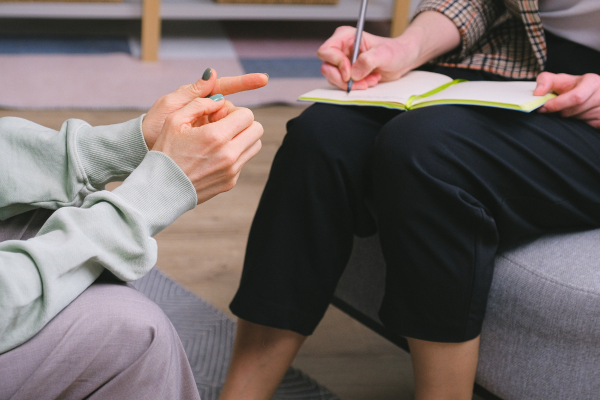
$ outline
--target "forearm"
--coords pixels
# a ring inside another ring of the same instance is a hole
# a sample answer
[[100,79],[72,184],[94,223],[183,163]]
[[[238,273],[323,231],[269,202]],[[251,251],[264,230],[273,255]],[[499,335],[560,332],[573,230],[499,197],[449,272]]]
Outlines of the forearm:
[[156,243],[152,237],[186,211],[194,207],[197,200],[194,187],[180,168],[168,157],[161,153],[152,152],[147,155],[142,163],[121,186],[112,192],[102,191],[88,195],[80,208],[64,207],[53,214],[35,238],[25,241],[7,241],[0,244],[0,353],[15,347],[32,337],[51,319],[90,285],[106,268],[123,280],[135,280],[147,273],[155,264],[157,253]]
[[80,206],[87,195],[103,189],[105,184],[110,181],[125,179],[139,164],[146,154],[147,150],[141,130],[141,118],[116,125],[93,127],[83,121],[77,120],[69,120],[64,123],[60,130],[56,131],[19,118],[8,117],[0,119],[0,220],[36,208],[56,209],[67,206]]
[[461,42],[461,37],[458,29],[454,23],[445,15],[435,11],[425,11],[416,17],[402,35],[394,39],[403,47],[408,49],[409,54],[413,54],[412,61],[410,67],[411,70],[420,66],[435,58],[447,53],[453,50],[459,46]]
[[424,14],[433,12],[445,17],[446,21],[440,18],[433,22],[425,25],[428,35],[432,35],[447,44],[445,34],[452,35],[454,42],[457,34],[449,31],[448,20],[453,24],[459,36],[458,42],[451,48],[446,47],[444,52],[443,45],[435,51],[427,55],[435,55],[424,62],[443,55],[451,55],[453,59],[461,60],[468,55],[481,39],[494,25],[497,21],[506,11],[504,2],[499,0],[422,0],[418,5],[414,22]]

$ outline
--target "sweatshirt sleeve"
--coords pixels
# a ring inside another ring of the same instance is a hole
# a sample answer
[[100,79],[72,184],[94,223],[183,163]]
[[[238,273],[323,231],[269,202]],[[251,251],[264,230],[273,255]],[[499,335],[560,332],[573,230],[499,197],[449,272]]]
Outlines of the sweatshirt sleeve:
[[447,61],[453,61],[458,62],[466,57],[470,53],[477,43],[495,24],[500,16],[504,14],[506,10],[501,0],[422,0],[415,13],[415,17],[419,14],[425,11],[435,11],[443,14],[447,17],[455,24],[459,31],[461,38],[461,44],[458,49],[447,55],[442,57]]
[[[195,189],[191,182],[174,161],[162,153],[151,151],[146,155],[141,163],[115,191],[96,191],[79,200],[81,207],[61,207],[46,222],[36,237],[25,241],[12,240],[0,243],[0,354],[23,343],[34,335],[65,307],[87,288],[106,268],[124,281],[139,279],[155,265],[157,254],[156,242],[152,237],[171,223],[183,213],[195,207],[197,200]],[[108,179],[108,175],[98,174],[94,179],[100,184]],[[82,181],[77,187],[87,187]]]
[[120,124],[105,126],[92,127],[84,121],[72,119],[65,122],[59,131],[50,129],[20,118],[10,117],[0,118],[0,220],[37,208],[57,209],[64,206],[80,207],[87,195],[103,189],[107,182],[123,180],[137,167],[148,152],[141,129],[142,117]]

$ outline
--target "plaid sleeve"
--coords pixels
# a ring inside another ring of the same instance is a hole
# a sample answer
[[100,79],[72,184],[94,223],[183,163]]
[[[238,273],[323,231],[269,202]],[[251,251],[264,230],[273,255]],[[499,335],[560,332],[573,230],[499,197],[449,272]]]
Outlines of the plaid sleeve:
[[452,53],[452,58],[456,60],[464,59],[472,50],[480,39],[506,10],[502,2],[498,0],[422,0],[415,13],[415,17],[422,12],[427,11],[436,11],[441,13],[448,17],[457,27],[461,36],[461,47]]

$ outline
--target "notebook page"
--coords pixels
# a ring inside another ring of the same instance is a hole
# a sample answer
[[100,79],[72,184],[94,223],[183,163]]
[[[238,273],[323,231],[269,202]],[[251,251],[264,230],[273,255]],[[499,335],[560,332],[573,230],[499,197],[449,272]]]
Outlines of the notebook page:
[[540,99],[540,96],[532,96],[537,82],[518,81],[514,82],[480,81],[475,81],[473,82],[463,82],[453,85],[438,93],[425,97],[413,102],[414,106],[421,103],[427,103],[435,101],[443,101],[447,104],[452,104],[454,100],[458,101],[463,100],[478,102],[510,104],[523,106]]
[[445,75],[423,71],[412,71],[398,80],[390,82],[381,83],[373,87],[366,90],[352,90],[349,94],[343,90],[332,86],[328,88],[317,89],[302,95],[300,99],[305,99],[303,98],[330,100],[351,103],[355,101],[366,102],[388,102],[405,104],[412,95],[425,93],[452,81],[453,80]]

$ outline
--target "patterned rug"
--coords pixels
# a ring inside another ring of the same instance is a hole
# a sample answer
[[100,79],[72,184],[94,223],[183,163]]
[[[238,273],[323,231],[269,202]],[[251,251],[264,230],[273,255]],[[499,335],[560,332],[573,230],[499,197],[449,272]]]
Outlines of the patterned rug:
[[[319,72],[321,63],[316,54],[319,47],[334,31],[340,22],[246,21],[174,21],[164,23],[159,62],[145,63],[140,61],[139,25],[114,20],[111,25],[78,21],[40,21],[34,26],[28,21],[5,20],[0,27],[0,108],[19,109],[132,109],[147,110],[156,99],[182,85],[196,81],[207,67],[215,68],[220,77],[253,72],[269,73],[270,81],[266,88],[227,97],[239,106],[257,106],[277,103],[296,104],[296,98],[307,91],[328,84]],[[383,22],[367,24],[367,30],[384,35],[389,26]]]
[[[189,292],[154,268],[150,273],[138,281],[134,282],[135,287],[160,306],[172,322],[180,337],[191,365],[202,400],[216,400],[224,382],[232,349],[235,330],[235,323],[220,311],[200,298]],[[297,369],[290,368],[275,395],[273,400],[340,400],[334,394]]]

